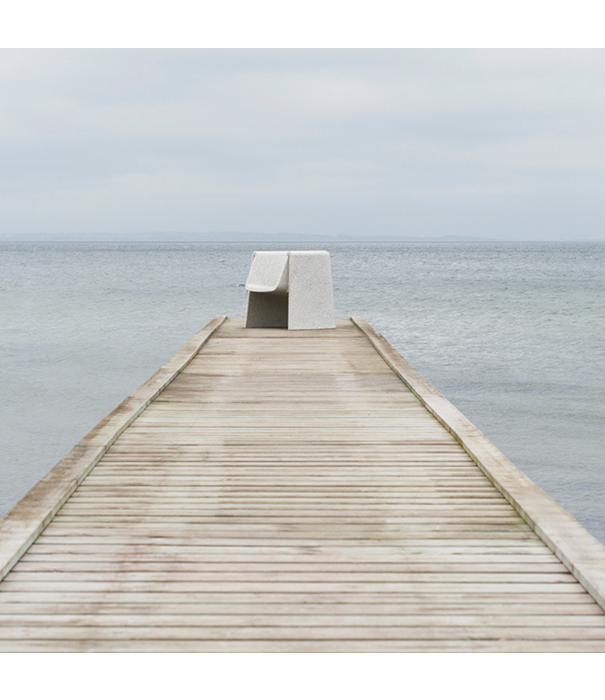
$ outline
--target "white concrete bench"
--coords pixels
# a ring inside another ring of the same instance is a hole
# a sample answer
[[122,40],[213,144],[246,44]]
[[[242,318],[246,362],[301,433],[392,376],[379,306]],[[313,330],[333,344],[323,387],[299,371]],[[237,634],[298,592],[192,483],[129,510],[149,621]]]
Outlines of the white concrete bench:
[[250,272],[246,283],[247,299],[245,327],[268,327],[287,328],[293,330],[335,328],[335,319],[330,260],[329,252],[323,251],[261,251],[253,254]]

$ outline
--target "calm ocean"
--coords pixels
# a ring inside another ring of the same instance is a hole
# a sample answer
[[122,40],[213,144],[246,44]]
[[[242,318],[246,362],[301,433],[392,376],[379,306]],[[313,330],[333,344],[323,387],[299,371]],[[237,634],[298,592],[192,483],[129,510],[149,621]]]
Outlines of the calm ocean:
[[[413,365],[481,429],[520,468],[605,543],[605,244],[478,244],[409,243],[403,244],[346,244],[322,246],[331,252],[337,316],[364,316]],[[284,246],[244,244],[0,244],[0,514],[5,512],[77,442],[84,434],[176,352],[192,335],[217,314],[243,316],[245,298],[244,283],[253,249],[309,247],[290,244]]]

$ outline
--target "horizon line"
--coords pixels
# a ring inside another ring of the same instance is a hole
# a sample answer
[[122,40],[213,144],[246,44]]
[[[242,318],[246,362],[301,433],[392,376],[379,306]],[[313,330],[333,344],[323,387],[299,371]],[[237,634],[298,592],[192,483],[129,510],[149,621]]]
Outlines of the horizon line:
[[275,234],[261,233],[243,233],[238,231],[182,232],[155,231],[155,232],[101,233],[46,233],[24,234],[0,234],[0,243],[189,243],[290,243],[294,242],[307,243],[380,243],[433,242],[454,243],[458,242],[483,243],[605,243],[605,238],[541,238],[530,239],[496,238],[456,235],[430,236],[404,236],[332,234],[324,235],[279,233]]

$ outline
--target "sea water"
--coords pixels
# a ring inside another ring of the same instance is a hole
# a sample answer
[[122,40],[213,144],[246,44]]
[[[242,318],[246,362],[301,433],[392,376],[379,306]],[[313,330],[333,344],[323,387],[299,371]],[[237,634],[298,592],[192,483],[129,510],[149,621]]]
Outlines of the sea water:
[[[572,513],[590,531],[605,544],[605,244],[379,243],[321,245],[331,253],[337,317],[364,316],[397,350],[469,418],[529,477]],[[245,282],[253,249],[308,248],[294,244],[12,244],[0,244],[0,512],[4,513],[110,410],[166,362],[191,336],[217,314],[242,317],[245,304]]]

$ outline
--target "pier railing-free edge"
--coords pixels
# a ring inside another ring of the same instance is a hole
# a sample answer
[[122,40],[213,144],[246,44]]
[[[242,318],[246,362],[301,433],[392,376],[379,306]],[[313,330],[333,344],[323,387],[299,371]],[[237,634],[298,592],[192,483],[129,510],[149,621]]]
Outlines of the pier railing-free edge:
[[58,462],[0,521],[0,581],[6,576],[77,488],[117,439],[144,410],[178,375],[191,361],[216,330],[220,327],[227,317],[222,315],[215,317],[186,343],[171,359],[103,419]]
[[389,342],[361,317],[351,317],[351,321],[361,330],[386,362],[428,410],[456,439],[477,465],[540,538],[553,552],[601,606],[605,611],[605,547],[594,537],[567,511],[526,476],[473,424],[423,377],[391,346]]

